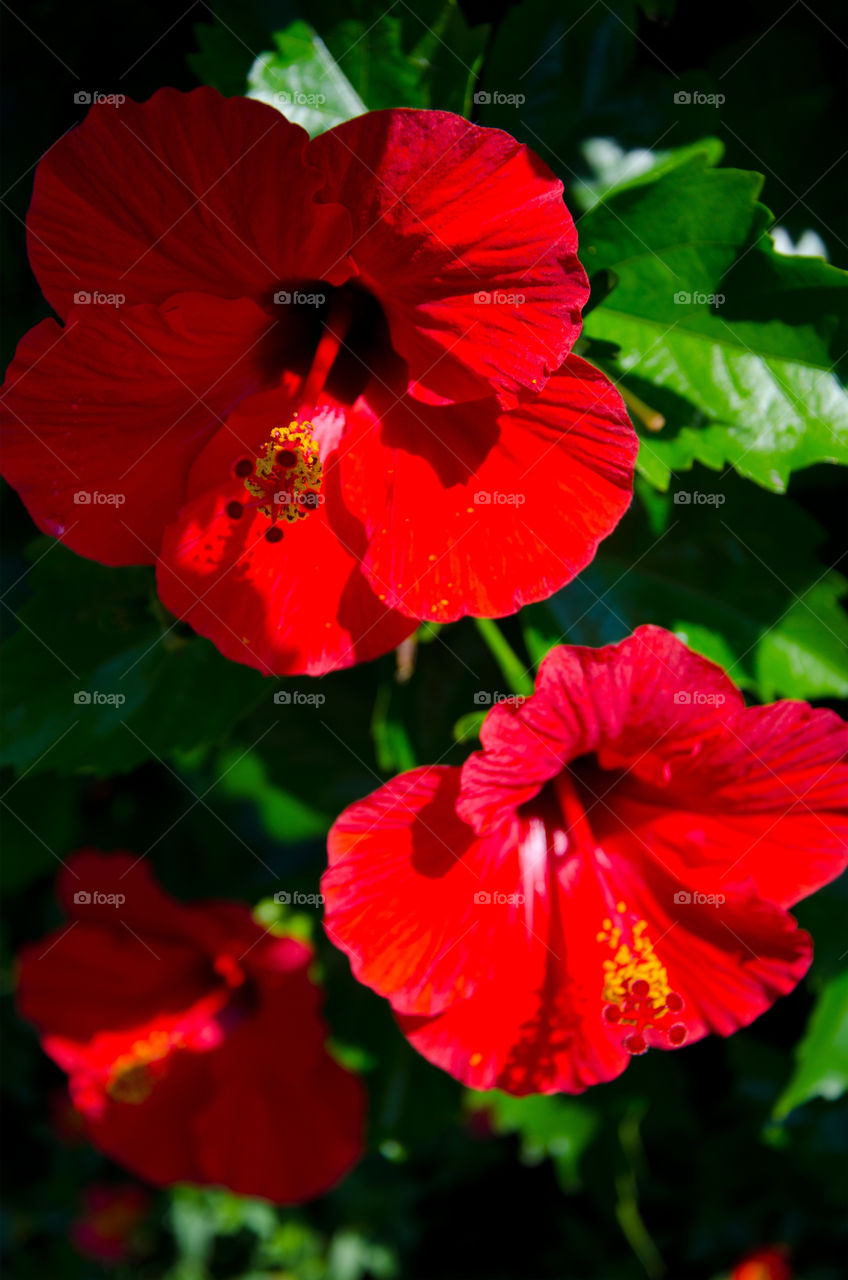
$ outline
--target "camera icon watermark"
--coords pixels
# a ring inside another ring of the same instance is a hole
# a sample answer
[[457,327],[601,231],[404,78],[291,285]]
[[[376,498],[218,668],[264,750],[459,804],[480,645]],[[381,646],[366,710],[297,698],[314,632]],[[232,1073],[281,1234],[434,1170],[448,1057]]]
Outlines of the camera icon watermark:
[[674,905],[708,905],[718,908],[726,903],[726,896],[720,893],[710,894],[697,891],[692,892],[680,890],[674,893],[673,898]]
[[474,304],[487,306],[491,305],[520,306],[526,302],[526,295],[521,293],[515,293],[497,290],[493,291],[479,291],[474,294]]
[[481,691],[477,690],[473,696],[473,701],[475,705],[482,706],[489,706],[503,704],[521,706],[526,700],[525,695],[509,694],[497,692]]
[[698,91],[685,91],[681,90],[674,93],[673,100],[676,105],[706,105],[718,107],[726,103],[726,94],[708,94]]
[[324,494],[312,491],[308,492],[301,492],[282,490],[274,493],[273,498],[274,504],[288,506],[301,506],[309,510],[313,510],[324,503],[326,499]]
[[119,293],[109,294],[98,291],[76,291],[73,296],[74,305],[99,305],[119,307],[126,303],[126,296]]
[[82,706],[95,705],[107,705],[119,708],[125,703],[126,697],[122,694],[104,693],[97,691],[78,690],[73,694],[73,704]]
[[75,905],[105,905],[114,906],[116,909],[124,904],[126,900],[126,895],[118,893],[106,893],[98,891],[85,891],[81,890],[74,893],[73,900]]
[[322,107],[326,102],[326,95],[319,93],[306,93],[298,91],[291,92],[281,91],[273,95],[275,103],[280,107]]
[[118,107],[122,106],[126,101],[126,95],[120,94],[105,94],[95,90],[94,92],[82,91],[76,91],[73,96],[73,100],[76,105],[112,105]]
[[473,496],[473,505],[484,506],[492,505],[499,506],[522,506],[526,501],[526,495],[521,493],[509,493],[498,491],[477,491]]
[[491,892],[487,891],[476,891],[473,897],[474,905],[504,905],[513,906],[525,904],[525,895],[520,893],[505,893],[498,891]]
[[103,493],[99,491],[76,491],[73,496],[74,505],[108,505],[119,507],[125,503],[126,495],[118,493]]
[[273,300],[276,305],[288,305],[320,307],[326,303],[327,298],[326,294],[318,292],[312,292],[277,290],[273,296]]
[[674,505],[702,505],[718,507],[722,506],[726,500],[726,495],[712,492],[679,490],[674,493],[673,498]]
[[526,96],[522,94],[505,93],[497,90],[493,91],[477,90],[473,95],[473,101],[475,105],[502,105],[520,107],[526,102]]
[[699,291],[678,290],[673,296],[673,300],[676,305],[690,305],[709,306],[716,309],[724,304],[726,300],[726,295],[719,293],[707,293]]
[[319,693],[305,693],[301,691],[287,691],[281,690],[274,693],[273,700],[276,705],[302,705],[318,707],[323,706],[326,701],[326,696]]
[[310,906],[323,907],[325,900],[324,895],[320,893],[308,893],[284,891],[276,891],[273,896],[274,902],[279,905]]
[[719,693],[696,690],[677,690],[672,697],[675,705],[715,706],[720,708],[726,701],[726,695]]

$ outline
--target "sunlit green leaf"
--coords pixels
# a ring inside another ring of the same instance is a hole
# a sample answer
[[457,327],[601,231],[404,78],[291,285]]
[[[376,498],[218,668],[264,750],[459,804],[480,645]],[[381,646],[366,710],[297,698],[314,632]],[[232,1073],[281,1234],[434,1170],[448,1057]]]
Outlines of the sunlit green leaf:
[[665,417],[665,426],[657,435],[643,430],[639,466],[652,483],[666,489],[671,471],[689,469],[695,460],[718,471],[727,463],[768,489],[782,491],[792,471],[822,461],[848,462],[848,399],[834,369],[846,352],[848,276],[819,259],[779,256],[766,232],[771,215],[756,199],[763,181],[757,174],[709,167],[713,158],[706,150],[652,179],[650,172],[594,207],[580,222],[582,258],[591,274],[602,268],[616,272],[619,285],[586,319],[586,337],[615,344],[619,351],[613,369],[638,396]]
[[848,971],[829,981],[822,990],[804,1036],[797,1048],[795,1070],[775,1107],[775,1118],[782,1118],[795,1108],[816,1097],[832,1101],[842,1095],[848,1087]]
[[366,111],[366,106],[332,56],[323,40],[306,22],[296,21],[285,30],[274,33],[275,50],[259,54],[248,73],[248,95],[283,111],[288,119],[303,126],[313,136]]

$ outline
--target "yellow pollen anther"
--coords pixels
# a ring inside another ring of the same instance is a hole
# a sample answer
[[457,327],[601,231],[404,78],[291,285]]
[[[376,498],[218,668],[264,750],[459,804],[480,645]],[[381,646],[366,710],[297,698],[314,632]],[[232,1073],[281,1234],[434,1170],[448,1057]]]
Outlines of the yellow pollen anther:
[[621,1005],[628,997],[632,984],[641,980],[648,984],[645,997],[655,1009],[662,1009],[671,990],[668,982],[667,973],[656,954],[650,941],[645,935],[647,924],[643,919],[632,928],[632,947],[621,943],[610,935],[609,942],[615,953],[613,958],[604,962],[605,985],[602,998],[608,1002]]
[[149,1063],[166,1058],[172,1047],[172,1040],[166,1032],[160,1031],[152,1033],[148,1039],[136,1041],[128,1053],[118,1058],[113,1065],[105,1090],[112,1099],[119,1102],[142,1103],[150,1094],[154,1086],[155,1079]]
[[285,427],[277,427],[272,430],[261,455],[256,459],[252,475],[245,479],[245,487],[254,497],[267,500],[258,509],[273,522],[283,519],[291,523],[306,517],[319,504],[323,475],[323,469],[318,447],[312,431],[313,424],[309,422],[300,423],[295,419]]
[[[607,1023],[619,1026],[628,1033],[622,1045],[631,1054],[643,1054],[649,1046],[644,1034],[648,1031],[663,1034],[672,1046],[683,1044],[687,1036],[687,1027],[681,1022],[675,1021],[684,1007],[684,1001],[669,985],[667,972],[656,953],[648,934],[648,923],[642,918],[628,927],[625,918],[620,927],[613,928],[611,919],[605,919],[596,937],[598,942],[606,943],[613,956],[603,961],[603,1016]],[[626,903],[618,902],[615,912],[626,917]],[[626,928],[630,941],[622,942],[622,935]]]

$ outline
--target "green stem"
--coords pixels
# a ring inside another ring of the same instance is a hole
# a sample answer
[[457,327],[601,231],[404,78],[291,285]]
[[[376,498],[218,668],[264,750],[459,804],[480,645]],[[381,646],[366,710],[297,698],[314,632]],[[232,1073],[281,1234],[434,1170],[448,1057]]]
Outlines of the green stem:
[[618,1223],[630,1246],[650,1280],[659,1280],[667,1273],[663,1259],[643,1221],[639,1208],[638,1195],[637,1168],[642,1156],[639,1126],[642,1117],[639,1110],[631,1108],[630,1113],[623,1118],[619,1127],[619,1140],[628,1165],[627,1170],[615,1179],[617,1198],[615,1212]]
[[633,392],[619,382],[618,389],[624,402],[632,417],[636,417],[649,432],[656,433],[662,430],[665,425],[665,420],[664,416],[647,404]]
[[491,619],[475,618],[477,628],[497,663],[512,692],[527,697],[534,693],[534,682],[527,669],[506,640],[495,621]]

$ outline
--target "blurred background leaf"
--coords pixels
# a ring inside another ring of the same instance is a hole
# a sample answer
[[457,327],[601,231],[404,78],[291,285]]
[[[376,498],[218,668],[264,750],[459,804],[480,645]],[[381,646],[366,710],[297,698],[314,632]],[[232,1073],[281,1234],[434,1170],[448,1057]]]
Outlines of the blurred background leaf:
[[169,760],[175,753],[221,740],[237,719],[259,701],[270,684],[252,670],[226,661],[210,642],[196,637],[164,614],[157,602],[151,570],[108,568],[75,555],[47,539],[34,547],[34,564],[25,584],[30,594],[16,613],[20,628],[4,642],[2,656],[6,688],[2,711],[3,739],[0,762],[21,769],[93,770],[105,774],[129,770],[151,758]]

